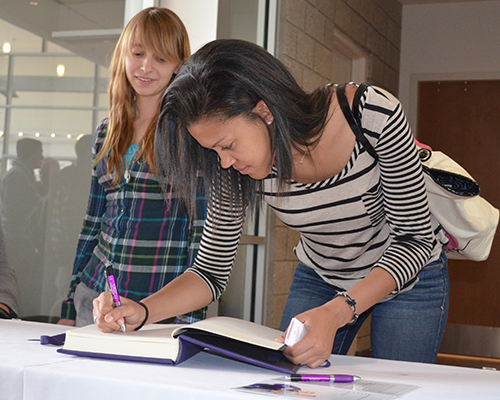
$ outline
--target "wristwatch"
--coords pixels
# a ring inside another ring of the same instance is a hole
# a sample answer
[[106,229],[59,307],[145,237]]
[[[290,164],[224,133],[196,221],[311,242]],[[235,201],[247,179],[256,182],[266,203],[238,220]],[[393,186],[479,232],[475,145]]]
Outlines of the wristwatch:
[[348,325],[352,325],[356,323],[359,317],[359,316],[356,312],[356,301],[346,292],[337,292],[335,296],[334,296],[332,300],[340,296],[344,297],[347,304],[349,305],[353,312],[353,318],[346,324]]

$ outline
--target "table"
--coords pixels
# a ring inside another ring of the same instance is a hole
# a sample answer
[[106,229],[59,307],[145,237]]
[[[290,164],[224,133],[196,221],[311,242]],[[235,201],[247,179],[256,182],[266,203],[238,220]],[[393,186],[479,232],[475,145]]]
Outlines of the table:
[[[122,400],[151,399],[235,400],[264,399],[266,396],[235,392],[232,388],[280,377],[279,373],[227,359],[209,353],[200,353],[180,365],[176,366],[94,359],[64,355],[56,352],[56,346],[44,345],[29,339],[38,339],[42,335],[53,335],[64,332],[68,327],[50,324],[13,320],[0,320],[0,400],[57,400],[61,399],[83,400],[101,398]],[[330,356],[331,367],[322,369],[321,373],[342,373],[358,375],[367,380],[399,383],[420,386],[417,390],[404,395],[403,400],[420,399],[458,400],[465,399],[500,399],[500,372],[496,371],[447,366],[373,359],[363,357],[341,356]],[[313,371],[303,366],[298,372],[307,373]]]

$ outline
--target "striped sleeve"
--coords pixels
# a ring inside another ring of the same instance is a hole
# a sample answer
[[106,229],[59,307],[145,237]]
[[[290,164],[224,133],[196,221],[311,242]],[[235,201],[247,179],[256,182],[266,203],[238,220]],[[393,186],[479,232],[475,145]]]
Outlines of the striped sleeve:
[[207,285],[212,294],[213,301],[217,300],[224,291],[227,285],[234,262],[238,246],[241,236],[244,219],[244,211],[241,207],[231,206],[226,192],[210,193],[211,199],[207,208],[207,215],[199,248],[193,266],[187,270],[199,276]]

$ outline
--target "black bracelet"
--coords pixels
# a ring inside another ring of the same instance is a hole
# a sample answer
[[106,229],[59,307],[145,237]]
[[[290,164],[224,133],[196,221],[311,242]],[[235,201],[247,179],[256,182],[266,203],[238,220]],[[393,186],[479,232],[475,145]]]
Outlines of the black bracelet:
[[12,318],[10,313],[5,310],[2,308],[0,308],[0,319],[10,319]]
[[345,300],[348,305],[349,305],[353,312],[353,318],[346,324],[348,325],[352,325],[356,323],[359,317],[359,316],[356,312],[356,301],[353,299],[351,297],[347,292],[339,292],[332,298],[334,299],[340,296],[345,297],[346,300]]
[[141,329],[145,324],[148,319],[149,315],[149,311],[147,306],[143,303],[140,301],[137,303],[142,306],[145,309],[146,315],[143,321],[138,327],[133,330],[136,331],[137,331]]

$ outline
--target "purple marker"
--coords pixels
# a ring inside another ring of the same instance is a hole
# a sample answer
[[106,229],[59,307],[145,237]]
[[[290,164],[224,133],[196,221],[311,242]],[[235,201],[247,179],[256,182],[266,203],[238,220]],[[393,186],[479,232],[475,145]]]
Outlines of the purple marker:
[[[113,298],[114,304],[113,302],[113,307],[117,307],[121,306],[121,304],[117,288],[116,283],[115,277],[113,272],[113,268],[111,264],[107,264],[105,272],[109,288]],[[121,325],[121,329],[123,333],[126,333],[126,327],[125,322]]]
[[348,383],[350,383],[361,379],[360,377],[351,375],[337,374],[293,374],[286,376],[286,380],[294,382],[298,382],[300,381],[307,382],[305,381],[322,382]]

